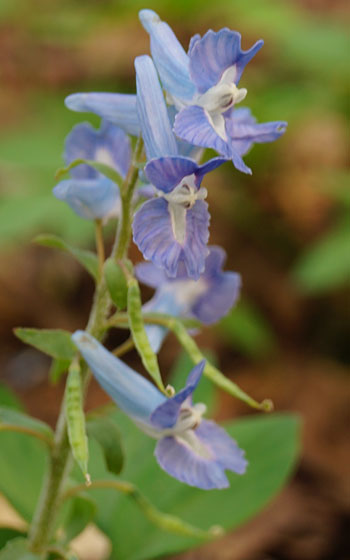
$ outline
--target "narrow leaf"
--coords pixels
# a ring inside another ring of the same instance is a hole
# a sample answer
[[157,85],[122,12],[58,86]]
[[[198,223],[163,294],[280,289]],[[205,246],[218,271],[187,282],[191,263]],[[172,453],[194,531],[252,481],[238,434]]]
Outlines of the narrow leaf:
[[66,415],[68,427],[68,435],[73,455],[84,475],[88,483],[89,481],[89,476],[87,472],[88,466],[88,442],[86,434],[85,419],[83,408],[82,385],[81,381],[80,366],[74,361],[70,367],[66,387],[65,397]]
[[109,471],[115,474],[119,474],[123,468],[124,460],[120,433],[115,424],[111,419],[101,416],[88,419],[87,428],[88,435],[93,437],[100,445],[102,449],[108,471]]
[[53,357],[53,358],[67,360],[72,360],[76,353],[76,349],[71,339],[71,333],[60,329],[46,329],[24,328],[17,328],[13,330],[17,337],[24,342]]
[[0,530],[0,550],[2,550],[5,546],[8,541],[12,540],[17,537],[25,537],[24,533],[21,532],[17,530],[11,528],[1,527]]
[[161,390],[164,391],[164,386],[161,377],[157,359],[151,347],[146,333],[142,316],[142,305],[140,291],[138,283],[133,277],[132,279],[128,280],[128,305],[129,323],[135,346],[141,358],[143,365]]
[[92,499],[84,496],[77,496],[71,500],[69,512],[64,524],[65,542],[69,543],[73,539],[82,532],[85,528],[93,519],[96,512],[96,504]]
[[45,423],[13,409],[13,408],[0,407],[0,431],[17,431],[31,435],[46,442],[45,443],[51,444],[53,437],[53,433],[50,427]]
[[43,246],[54,248],[67,252],[73,256],[89,273],[95,280],[97,279],[98,269],[98,261],[97,256],[93,252],[86,250],[75,248],[70,245],[65,241],[59,237],[55,235],[51,234],[42,234],[34,238],[34,242]]
[[58,359],[53,359],[49,372],[49,378],[50,380],[54,385],[58,383],[62,376],[68,369],[70,364],[70,360]]
[[125,277],[121,267],[110,257],[105,263],[104,268],[105,276],[108,289],[111,297],[116,306],[120,310],[124,310],[127,306],[127,285]]
[[55,179],[59,180],[73,168],[79,165],[84,164],[88,165],[104,175],[120,186],[123,182],[123,180],[115,168],[111,167],[106,164],[99,162],[91,160],[83,159],[75,159],[69,166],[62,168],[58,169],[55,175]]

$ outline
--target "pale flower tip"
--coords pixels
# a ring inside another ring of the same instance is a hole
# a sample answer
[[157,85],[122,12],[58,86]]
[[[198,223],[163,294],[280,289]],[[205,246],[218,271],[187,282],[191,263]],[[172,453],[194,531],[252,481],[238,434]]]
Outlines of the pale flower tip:
[[169,397],[173,397],[175,394],[175,390],[173,386],[169,384],[168,384],[165,389],[165,394]]
[[85,483],[87,487],[91,486],[92,482],[91,481],[91,477],[89,473],[86,473],[85,476]]
[[211,527],[210,528],[208,532],[213,537],[220,537],[224,535],[225,533],[225,532],[224,528],[218,525],[215,525]]
[[270,399],[264,399],[261,404],[260,406],[263,411],[268,412],[272,412],[274,409],[274,405],[272,400]]

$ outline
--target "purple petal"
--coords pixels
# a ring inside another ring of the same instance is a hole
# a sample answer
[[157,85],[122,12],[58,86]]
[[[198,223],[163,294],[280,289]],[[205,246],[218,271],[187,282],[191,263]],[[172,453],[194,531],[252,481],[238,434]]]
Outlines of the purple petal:
[[241,285],[241,278],[239,274],[232,272],[224,272],[217,276],[210,284],[208,291],[197,299],[191,309],[192,313],[198,320],[207,325],[215,323],[229,312],[238,299]]
[[190,56],[192,50],[195,44],[201,39],[201,35],[198,33],[191,37],[188,50],[188,56]]
[[215,131],[209,119],[209,115],[204,108],[194,105],[185,108],[178,113],[175,119],[174,128],[175,134],[193,145],[212,148],[221,154],[226,157],[231,158],[231,152],[230,147]]
[[174,397],[170,398],[155,409],[150,418],[152,425],[160,429],[172,428],[175,425],[182,405],[187,398],[191,397],[199,382],[205,366],[205,360],[203,360],[195,366],[189,374],[185,388],[178,392]]
[[92,93],[77,93],[69,95],[65,100],[65,105],[71,110],[79,112],[91,112],[116,125],[121,127],[128,134],[135,136],[139,136],[140,130],[136,108],[136,95],[128,94],[102,93],[90,92]]
[[162,157],[149,161],[145,167],[145,174],[150,182],[159,189],[166,193],[171,192],[181,181],[185,177],[195,173],[199,167],[196,162],[188,158],[178,156],[176,157]]
[[[207,490],[227,488],[229,483],[222,467],[210,458],[210,449],[205,446],[202,452],[206,453],[204,457],[192,450],[186,442],[179,437],[164,437],[158,441],[155,451],[156,458],[160,466],[169,474],[182,482],[192,486]],[[196,431],[193,436],[196,437]]]
[[214,422],[206,420],[202,420],[196,431],[196,435],[203,443],[209,447],[216,459],[217,463],[221,465],[223,469],[227,469],[237,473],[238,474],[244,474],[248,463],[244,457],[244,451],[239,448],[235,440],[228,435],[226,431]]
[[[64,160],[66,165],[77,159],[94,159],[94,155],[96,147],[97,130],[89,123],[81,123],[73,127],[73,128],[65,140],[65,145]],[[87,165],[79,165],[71,170],[71,176],[77,179],[94,179],[99,176],[99,173],[91,167]]]
[[163,94],[152,59],[145,55],[135,58],[137,94],[137,111],[144,141],[146,154],[148,159],[164,156],[177,155],[177,145],[171,127]]
[[176,276],[177,270],[180,263],[184,261],[189,277],[198,279],[205,266],[205,259],[208,253],[207,244],[209,234],[208,230],[210,217],[207,209],[208,205],[203,200],[197,200],[192,209],[186,211],[186,231],[184,243],[180,244],[175,238],[167,201],[161,198],[145,202],[135,214],[133,225],[133,231],[134,241],[143,254],[145,259],[150,260],[157,266],[165,269],[168,275],[172,277]]
[[263,45],[263,41],[257,41],[254,46],[247,51],[241,50],[241,37],[240,33],[225,28],[217,32],[210,30],[199,40],[194,44],[189,55],[190,57],[190,73],[192,78],[198,89],[199,93],[203,93],[218,83],[224,71],[233,66],[236,66],[236,73],[233,82],[238,83],[245,66],[253,57]]
[[215,169],[224,163],[228,161],[228,158],[218,157],[214,158],[213,158],[202,165],[200,166],[196,172],[196,182],[197,186],[200,186],[202,180],[205,175],[209,172]]
[[146,30],[150,34],[151,42],[151,53],[161,79],[163,87],[174,96],[183,99],[191,99],[195,93],[195,89],[189,74],[189,60],[187,55],[172,30],[166,23],[161,21],[159,17],[153,10],[140,10],[139,16],[142,24]]
[[237,116],[237,111],[233,110],[230,118],[226,119],[226,128],[227,132],[231,138],[233,148],[241,155],[244,155],[254,143],[263,143],[275,141],[277,139],[285,132],[287,125],[286,121],[277,121],[257,124],[254,117],[245,112],[245,118],[240,112]]
[[95,179],[70,179],[62,181],[54,187],[53,192],[55,197],[67,203],[79,217],[91,220],[96,219],[104,219],[116,214],[118,209],[119,197],[119,190],[116,184],[109,179],[102,177]]
[[135,266],[135,273],[138,280],[144,284],[153,288],[156,288],[168,280],[165,272],[156,267],[150,262],[141,262]]

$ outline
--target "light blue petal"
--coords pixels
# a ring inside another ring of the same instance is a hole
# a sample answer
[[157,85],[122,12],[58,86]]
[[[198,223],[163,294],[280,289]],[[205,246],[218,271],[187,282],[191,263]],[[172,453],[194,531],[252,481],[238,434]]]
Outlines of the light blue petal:
[[[168,314],[174,317],[181,315],[183,311],[183,307],[176,297],[176,292],[167,290],[159,290],[154,297],[143,306],[143,311],[149,313],[151,312]],[[168,333],[169,330],[159,325],[151,325],[147,324],[145,328],[152,350],[156,353],[158,353],[164,340]],[[152,268],[158,271],[158,276],[162,276],[162,271],[156,268],[152,264]],[[146,265],[151,263],[142,263]],[[136,271],[136,273],[137,277],[139,277]]]
[[286,132],[287,123],[284,121],[278,121],[263,123],[256,123],[256,119],[249,113],[247,111],[243,112],[243,107],[242,110],[233,110],[229,118],[225,118],[227,132],[231,139],[233,148],[241,155],[244,155],[254,143],[265,143],[274,141]]
[[151,53],[160,76],[163,87],[172,95],[181,99],[191,100],[195,92],[195,88],[191,80],[189,73],[189,60],[187,55],[172,30],[166,23],[161,21],[158,15],[153,10],[141,10],[139,14],[140,20],[145,29],[150,34],[151,42]]
[[113,213],[119,199],[119,190],[116,184],[109,179],[101,176],[96,179],[70,179],[62,181],[54,187],[53,192],[55,197],[67,203],[77,215],[88,220],[108,218]]
[[[203,154],[203,148],[193,145],[179,138],[176,138],[178,153],[181,156],[190,158],[194,160],[198,163],[201,159]],[[167,107],[170,122],[172,127],[174,126],[174,123],[177,112],[177,110],[173,104]]]
[[152,59],[145,55],[135,58],[137,94],[137,111],[144,141],[146,154],[148,159],[164,156],[177,155],[177,147],[174,135],[172,131],[163,94],[159,82],[158,77]]
[[164,268],[169,277],[175,277],[180,263],[184,263],[189,277],[197,279],[203,271],[208,250],[206,246],[209,236],[209,216],[207,203],[201,200],[197,200],[192,208],[186,212],[186,232],[184,244],[180,244],[174,237],[167,201],[161,198],[145,202],[135,214],[133,225],[133,234],[134,240],[146,260],[151,260],[157,267]]
[[150,262],[141,262],[135,266],[135,273],[138,280],[144,284],[153,288],[156,288],[167,282],[168,278],[165,273],[165,272],[156,267]]
[[[76,159],[87,159],[105,163],[115,168],[122,177],[125,177],[129,168],[131,159],[131,147],[129,138],[123,130],[107,121],[103,121],[100,129],[96,130],[90,123],[81,123],[75,126],[66,138],[65,145],[65,161],[67,165]],[[98,172],[88,165],[80,165],[70,170],[71,177],[82,179],[95,178],[101,176]]]
[[136,95],[130,94],[100,93],[90,92],[92,93],[77,93],[69,95],[65,100],[65,105],[71,110],[79,112],[92,112],[120,127],[128,134],[139,137],[140,131],[136,107]]
[[223,468],[214,460],[207,459],[196,453],[179,437],[163,437],[157,444],[155,451],[156,458],[160,466],[169,474],[175,478],[191,486],[197,487],[206,490],[227,488],[229,484]]
[[262,40],[255,43],[255,45],[245,52],[241,48],[241,37],[240,33],[225,28],[217,32],[210,30],[199,40],[194,43],[190,52],[190,71],[191,77],[199,92],[203,93],[215,85],[219,82],[224,71],[232,66],[236,65],[236,74],[234,82],[238,83],[245,66],[261,48],[263,44]]
[[185,388],[179,391],[175,396],[170,398],[165,402],[158,406],[151,416],[151,421],[152,425],[159,429],[163,429],[172,428],[176,423],[182,405],[187,398],[192,396],[201,378],[205,365],[205,360],[203,360],[193,368],[189,374]]
[[132,418],[149,425],[149,418],[152,412],[167,399],[156,387],[104,348],[97,340],[87,333],[83,331],[76,331],[72,336],[73,340],[98,382],[123,411]]

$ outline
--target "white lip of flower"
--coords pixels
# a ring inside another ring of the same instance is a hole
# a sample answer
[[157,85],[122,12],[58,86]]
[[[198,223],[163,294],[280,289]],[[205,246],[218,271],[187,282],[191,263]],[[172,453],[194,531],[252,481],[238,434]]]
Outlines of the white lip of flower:
[[237,70],[235,64],[224,71],[219,82],[210,88],[204,94],[196,94],[190,102],[184,101],[177,98],[168,93],[166,97],[169,104],[174,104],[178,112],[187,106],[194,105],[200,106],[206,111],[208,119],[215,131],[225,142],[228,140],[225,128],[225,121],[222,114],[234,105],[242,101],[247,95],[247,88],[238,88],[234,82],[237,74]]
[[207,190],[202,187],[198,189],[195,184],[195,176],[194,174],[184,177],[178,185],[169,193],[165,193],[162,191],[157,189],[157,195],[167,200],[169,213],[171,218],[172,231],[177,242],[181,244],[185,243],[186,233],[186,212],[193,207],[197,200],[204,200],[207,196]]
[[200,425],[203,415],[206,411],[206,405],[203,403],[197,403],[191,406],[185,401],[182,405],[176,423],[173,427],[169,428],[157,429],[150,425],[139,424],[141,429],[150,436],[156,439],[168,436],[179,436],[184,437],[185,433],[191,430],[195,430]]
[[93,159],[99,163],[100,163],[110,166],[108,167],[116,168],[116,165],[111,154],[109,150],[102,146],[101,146],[99,147],[98,147],[94,155]]

